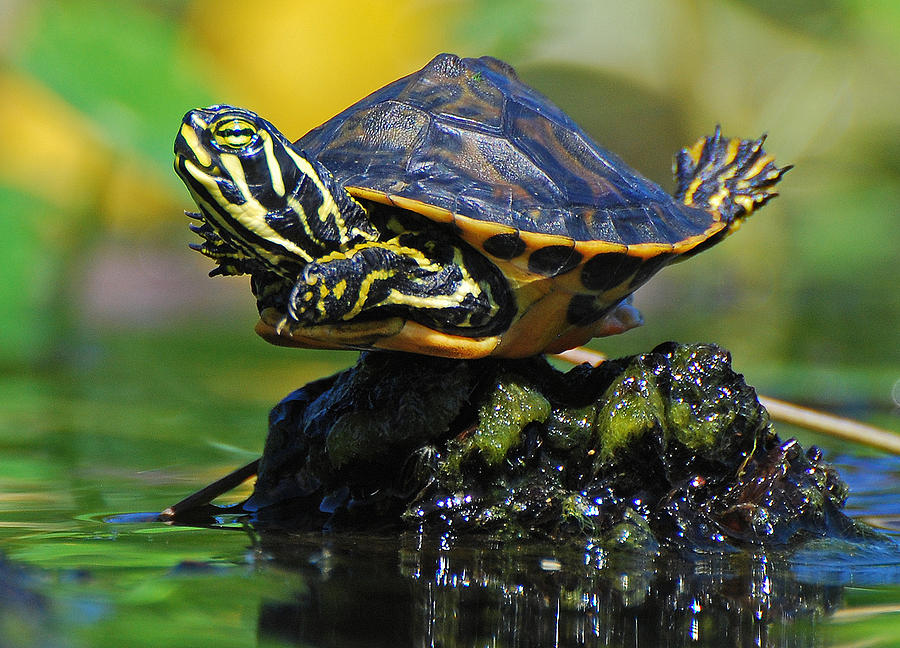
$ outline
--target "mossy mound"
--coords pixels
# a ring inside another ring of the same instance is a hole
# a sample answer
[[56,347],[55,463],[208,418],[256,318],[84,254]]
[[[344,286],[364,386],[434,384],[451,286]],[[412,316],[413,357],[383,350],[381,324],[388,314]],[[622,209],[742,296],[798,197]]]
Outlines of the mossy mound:
[[661,546],[718,551],[749,544],[783,546],[814,537],[855,537],[868,532],[841,513],[848,489],[815,448],[805,453],[794,440],[780,441],[754,391],[732,369],[728,352],[713,345],[681,345],[666,343],[648,353],[612,361],[595,368],[583,365],[562,374],[544,359],[460,361],[384,352],[363,354],[355,367],[297,390],[272,409],[268,437],[254,493],[243,506],[259,524],[300,530],[325,527],[373,530],[396,527],[455,535],[478,533],[498,537],[576,537],[604,545],[653,550]]

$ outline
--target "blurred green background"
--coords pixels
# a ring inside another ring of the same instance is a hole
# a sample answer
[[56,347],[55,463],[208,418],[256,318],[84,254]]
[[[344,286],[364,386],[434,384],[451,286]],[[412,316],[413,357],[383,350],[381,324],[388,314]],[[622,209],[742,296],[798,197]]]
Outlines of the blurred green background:
[[[522,77],[571,114],[591,135],[646,175],[670,189],[672,154],[721,122],[726,135],[753,137],[767,131],[769,152],[797,167],[781,183],[782,194],[727,243],[662,273],[636,295],[648,323],[642,329],[592,345],[616,355],[646,350],[665,340],[713,341],[733,350],[735,364],[762,392],[847,408],[860,404],[892,418],[900,390],[900,7],[894,0],[690,1],[385,0],[312,2],[281,0],[144,0],[140,3],[87,0],[13,0],[0,7],[0,118],[5,137],[0,170],[0,367],[11,377],[65,369],[75,376],[101,366],[107,381],[144,379],[183,399],[225,403],[237,398],[267,407],[297,385],[353,361],[354,354],[275,349],[254,337],[255,309],[245,278],[206,278],[211,262],[186,248],[193,238],[180,211],[193,205],[171,169],[172,141],[184,111],[216,102],[243,105],[266,116],[293,139],[369,92],[421,67],[437,52],[499,56],[514,65]],[[22,397],[7,381],[7,395]],[[33,396],[39,408],[53,403]]]

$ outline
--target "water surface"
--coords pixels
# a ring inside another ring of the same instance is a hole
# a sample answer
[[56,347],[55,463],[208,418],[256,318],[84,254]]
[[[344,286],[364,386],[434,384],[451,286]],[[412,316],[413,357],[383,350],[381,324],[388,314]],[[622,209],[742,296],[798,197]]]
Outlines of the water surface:
[[[224,516],[214,529],[171,526],[154,521],[152,514],[252,458],[262,450],[267,409],[291,388],[352,363],[353,354],[288,356],[254,346],[252,361],[200,335],[192,340],[107,338],[75,343],[42,369],[9,372],[0,382],[0,646],[471,646],[719,646],[896,645],[900,621],[900,554],[893,545],[813,545],[798,553],[738,553],[722,556],[652,557],[610,553],[589,545],[502,544],[475,540],[459,542],[411,533],[399,537],[322,534],[285,535],[262,533]],[[850,513],[880,526],[891,538],[900,535],[900,460],[806,435],[802,443],[819,442],[851,486]],[[226,498],[236,502],[247,495],[247,486]],[[783,438],[797,432],[781,427]]]

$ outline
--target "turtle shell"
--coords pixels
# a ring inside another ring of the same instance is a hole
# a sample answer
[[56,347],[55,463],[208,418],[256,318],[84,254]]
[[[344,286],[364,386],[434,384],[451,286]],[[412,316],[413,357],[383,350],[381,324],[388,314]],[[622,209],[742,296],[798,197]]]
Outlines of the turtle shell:
[[[399,330],[370,336],[369,326],[361,323],[362,347],[389,348],[457,357],[505,356],[514,357],[565,350],[595,337],[622,331],[638,323],[623,300],[670,261],[726,234],[728,225],[719,214],[676,201],[659,186],[636,173],[614,154],[599,146],[557,106],[521,81],[509,65],[490,57],[472,59],[442,53],[422,69],[371,94],[297,140],[295,146],[319,161],[354,198],[395,206],[447,225],[500,269],[516,297],[518,311],[509,330],[489,338],[469,338],[437,332],[412,322],[394,322]],[[258,332],[272,342],[304,346],[321,345],[320,340],[352,346],[354,332],[344,326],[312,331],[306,339],[298,330],[289,341],[264,320]],[[613,314],[618,307],[625,315],[626,324]]]
[[580,281],[589,291],[605,290],[633,277],[642,265],[647,278],[668,261],[710,238],[726,226],[718,215],[677,202],[659,186],[636,173],[612,153],[599,146],[558,107],[521,81],[510,66],[492,57],[472,59],[442,53],[421,70],[392,83],[351,106],[294,143],[325,166],[353,196],[407,208],[437,221],[455,222],[462,237],[496,261],[505,262],[529,274],[553,277],[580,269]]

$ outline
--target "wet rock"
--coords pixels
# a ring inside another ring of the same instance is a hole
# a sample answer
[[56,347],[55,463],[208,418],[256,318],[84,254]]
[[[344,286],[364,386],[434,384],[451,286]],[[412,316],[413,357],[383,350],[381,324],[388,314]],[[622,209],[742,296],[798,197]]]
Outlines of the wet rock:
[[728,352],[713,345],[666,344],[644,354],[560,373],[544,359],[459,361],[385,352],[362,354],[356,367],[296,390],[271,411],[270,429],[255,491],[243,507],[261,524],[297,529],[329,527],[363,529],[412,528],[452,535],[483,534],[498,538],[563,537],[588,538],[600,545],[653,552],[664,546],[696,551],[721,551],[748,545],[785,546],[815,537],[857,537],[868,532],[841,513],[847,488],[815,448],[805,453],[795,440],[780,441],[754,391],[732,369]]

